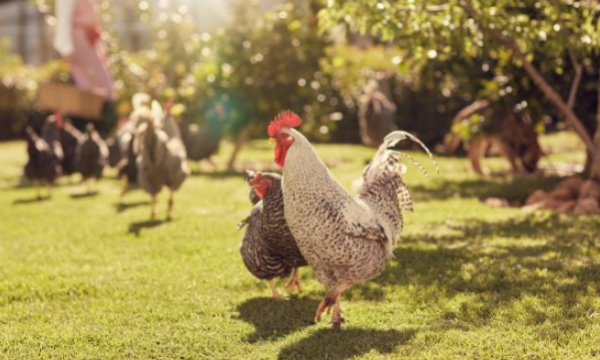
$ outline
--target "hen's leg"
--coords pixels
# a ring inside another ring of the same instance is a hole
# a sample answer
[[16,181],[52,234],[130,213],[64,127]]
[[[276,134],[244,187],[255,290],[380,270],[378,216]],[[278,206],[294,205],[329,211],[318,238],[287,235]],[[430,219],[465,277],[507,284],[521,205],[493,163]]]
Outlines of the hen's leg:
[[36,180],[33,180],[34,185],[36,194],[36,198],[38,201],[42,199],[41,193],[40,190],[40,180],[38,179],[34,179]]
[[329,293],[321,302],[318,307],[315,317],[315,322],[320,322],[322,313],[327,310],[328,312],[334,306],[334,318],[335,316],[335,309],[334,305],[338,304],[339,315],[341,314],[341,310],[339,310],[339,297],[342,292],[350,288],[353,285],[350,283],[343,283],[339,285],[332,289]]
[[286,299],[281,296],[280,296],[272,279],[268,279],[270,280],[267,280],[272,292],[273,299],[277,301],[281,301]]
[[285,287],[285,288],[288,293],[292,293],[295,287],[299,292],[301,292],[300,279],[299,272],[299,268],[294,268],[292,275],[289,281]]
[[120,201],[121,203],[125,194],[128,190],[128,179],[126,175],[122,177],[122,186],[120,196]]
[[207,161],[211,166],[213,170],[213,172],[216,172],[217,171],[217,167],[215,163],[212,158],[213,157],[209,157],[206,159]]
[[167,220],[170,220],[171,218],[171,214],[173,207],[174,200],[173,197],[173,191],[169,191],[168,205],[167,214]]
[[156,214],[156,195],[152,195],[151,198],[151,220],[155,220]]

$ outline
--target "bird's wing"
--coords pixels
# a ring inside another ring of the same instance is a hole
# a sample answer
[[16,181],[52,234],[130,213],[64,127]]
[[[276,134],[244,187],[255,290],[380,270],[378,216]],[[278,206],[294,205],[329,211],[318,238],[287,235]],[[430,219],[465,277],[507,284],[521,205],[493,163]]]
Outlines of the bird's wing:
[[366,204],[359,200],[354,201],[346,201],[341,209],[341,218],[344,222],[344,231],[346,235],[371,240],[381,241],[387,237],[384,230],[376,220],[372,213]]

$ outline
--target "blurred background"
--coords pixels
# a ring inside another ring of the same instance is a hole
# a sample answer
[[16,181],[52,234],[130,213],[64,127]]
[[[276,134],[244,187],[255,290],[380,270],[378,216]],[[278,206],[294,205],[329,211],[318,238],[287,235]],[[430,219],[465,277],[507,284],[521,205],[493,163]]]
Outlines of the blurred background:
[[[575,130],[582,142],[590,146],[596,126],[599,65],[598,10],[593,1],[504,1],[489,8],[472,8],[471,14],[461,1],[433,2],[410,1],[403,5],[389,1],[364,1],[348,4],[341,1],[308,0],[298,1],[125,0],[118,2],[103,0],[99,4],[108,65],[117,94],[112,115],[104,118],[106,131],[115,131],[117,119],[128,116],[132,110],[131,99],[134,93],[144,92],[164,103],[170,99],[177,105],[185,124],[205,124],[218,107],[226,119],[219,124],[218,136],[231,139],[236,146],[228,161],[231,168],[239,149],[248,138],[265,136],[265,126],[275,113],[288,108],[304,115],[304,130],[312,140],[377,145],[382,134],[398,128],[415,133],[429,145],[446,152],[464,151],[460,143],[472,140],[479,134],[499,133],[505,118],[513,113],[525,129],[516,133],[530,132],[529,142],[536,141],[537,135],[579,125]],[[25,126],[44,114],[36,107],[40,85],[48,81],[71,82],[68,68],[51,45],[57,19],[53,0],[0,0],[0,140],[22,137]],[[587,146],[588,160],[580,166],[590,169],[591,147]],[[544,86],[561,99],[562,106],[555,101]],[[460,116],[456,115],[470,105],[476,106]],[[534,67],[534,74],[525,67],[523,61]],[[512,46],[517,46],[522,56],[516,55]],[[574,111],[567,117],[566,107]],[[536,82],[535,73],[544,83]]]

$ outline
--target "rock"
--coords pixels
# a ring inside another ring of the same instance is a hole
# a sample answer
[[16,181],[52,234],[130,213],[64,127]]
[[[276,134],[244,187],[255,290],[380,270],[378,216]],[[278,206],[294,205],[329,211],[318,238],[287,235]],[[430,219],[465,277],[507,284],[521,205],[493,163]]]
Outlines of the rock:
[[588,198],[600,200],[600,184],[596,182],[593,180],[587,180],[582,184],[579,195],[579,199],[586,199]]
[[555,190],[556,191],[560,189],[563,194],[569,193],[571,198],[577,198],[579,192],[584,180],[578,177],[571,177],[559,183]]
[[575,207],[577,203],[577,201],[575,200],[570,200],[564,202],[556,208],[556,211],[560,213],[568,213],[572,212]]
[[531,194],[528,198],[525,203],[526,206],[535,204],[546,198],[548,194],[545,191],[541,190],[537,190]]
[[565,201],[573,200],[577,199],[578,193],[578,189],[575,193],[572,188],[566,187],[558,187],[551,192],[549,193],[549,197],[556,200]]
[[600,206],[598,202],[598,200],[591,198],[586,198],[578,200],[573,212],[579,214],[600,214]]
[[539,203],[541,203],[541,207],[545,209],[556,210],[566,201],[552,198],[546,198]]
[[485,199],[484,203],[489,206],[494,207],[509,207],[510,205],[508,201],[505,199],[492,197],[490,198]]

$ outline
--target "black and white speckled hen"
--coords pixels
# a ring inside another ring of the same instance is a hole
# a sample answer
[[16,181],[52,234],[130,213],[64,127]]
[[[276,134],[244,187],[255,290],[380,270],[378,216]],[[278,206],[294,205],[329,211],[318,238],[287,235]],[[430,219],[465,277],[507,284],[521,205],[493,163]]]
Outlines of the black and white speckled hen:
[[317,309],[315,320],[318,321],[325,310],[332,308],[332,325],[338,328],[344,320],[341,316],[340,299],[341,293],[356,284],[364,282],[379,275],[388,259],[393,255],[394,246],[399,238],[403,225],[402,210],[412,210],[412,203],[408,190],[401,177],[406,168],[400,161],[400,153],[392,149],[398,142],[407,138],[414,140],[424,147],[420,141],[408,133],[396,131],[386,136],[370,164],[364,170],[358,192],[358,197],[351,196],[332,175],[311,144],[301,133],[293,129],[301,124],[300,118],[292,112],[284,112],[274,119],[268,127],[269,136],[275,140],[275,163],[283,168],[283,195],[285,207],[285,219],[302,253],[315,272],[317,279],[328,288],[329,292]]
[[293,274],[285,289],[290,293],[295,287],[300,291],[299,274],[298,268],[308,264],[302,255],[286,223],[284,215],[283,197],[281,187],[281,177],[276,173],[249,173],[248,180],[251,186],[251,194],[255,194],[260,200],[255,204],[249,217],[240,223],[240,227],[247,225],[240,252],[247,268],[255,277],[267,281],[272,291],[273,298],[277,300],[283,299],[277,292],[273,279],[279,277],[284,277]]
[[[91,123],[87,125],[85,134],[82,136],[77,149],[77,166],[78,170],[82,176],[83,181],[87,181],[91,179],[97,180],[101,178],[108,159],[108,149],[104,141],[95,129],[94,125]],[[92,193],[92,188],[88,186],[88,193]]]

